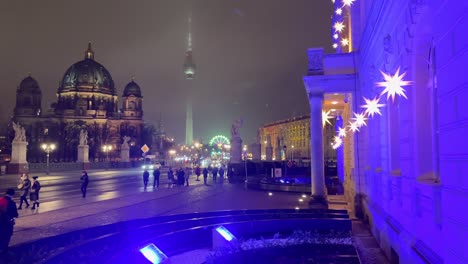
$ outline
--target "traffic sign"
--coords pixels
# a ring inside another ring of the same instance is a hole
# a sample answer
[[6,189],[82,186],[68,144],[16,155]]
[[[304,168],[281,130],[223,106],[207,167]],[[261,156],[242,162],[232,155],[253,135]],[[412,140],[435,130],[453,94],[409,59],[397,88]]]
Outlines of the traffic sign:
[[146,144],[142,146],[141,149],[143,153],[147,153],[149,150],[149,148]]

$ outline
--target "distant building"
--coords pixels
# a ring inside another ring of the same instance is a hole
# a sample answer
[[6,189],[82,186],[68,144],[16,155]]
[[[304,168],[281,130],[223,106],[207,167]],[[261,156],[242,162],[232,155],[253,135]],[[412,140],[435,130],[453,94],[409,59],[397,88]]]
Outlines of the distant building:
[[[277,121],[263,125],[260,129],[260,137],[262,148],[262,157],[265,158],[266,154],[266,148],[270,143],[273,148],[273,160],[294,159],[310,159],[310,115],[305,115],[284,120]],[[324,135],[326,142],[330,142],[334,135],[335,137],[334,121],[330,120],[331,124],[327,124],[324,128]],[[336,151],[330,146],[325,146],[325,159],[336,159]]]
[[130,152],[133,157],[141,154],[139,148],[142,140],[143,126],[143,112],[142,107],[143,99],[140,87],[133,79],[125,86],[122,96],[122,104],[120,110],[118,104],[118,97],[114,82],[110,74],[104,66],[94,60],[94,53],[89,43],[84,60],[77,62],[67,69],[59,85],[57,92],[57,100],[48,111],[44,112],[41,105],[42,93],[38,82],[30,76],[23,79],[17,89],[16,104],[14,111],[13,121],[18,122],[26,128],[28,144],[28,161],[33,162],[40,161],[44,156],[40,148],[41,142],[55,142],[59,148],[51,155],[52,160],[65,161],[75,161],[77,153],[76,149],[79,142],[79,133],[81,129],[86,129],[88,133],[90,150],[89,156],[91,160],[100,157],[101,148],[102,144],[112,144],[116,154],[121,142],[122,135],[132,137],[131,143],[133,147]]

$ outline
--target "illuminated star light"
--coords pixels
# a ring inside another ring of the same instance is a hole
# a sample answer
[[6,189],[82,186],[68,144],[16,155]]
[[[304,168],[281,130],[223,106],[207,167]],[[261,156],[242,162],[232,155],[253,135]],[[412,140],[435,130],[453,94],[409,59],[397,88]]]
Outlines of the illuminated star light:
[[360,114],[354,113],[355,117],[353,118],[352,118],[355,122],[358,127],[361,127],[366,125],[366,122],[364,122],[368,119],[366,118],[364,113],[358,113]]
[[357,124],[355,123],[357,122],[349,122],[350,126],[349,124],[350,131],[354,132],[359,131],[359,128]]
[[382,95],[386,93],[387,93],[387,101],[391,96],[393,102],[396,94],[402,96],[407,99],[406,95],[405,94],[406,90],[401,87],[410,85],[412,83],[409,81],[404,81],[403,79],[406,74],[406,72],[400,75],[399,73],[400,69],[399,67],[396,72],[393,76],[387,74],[381,71],[385,81],[383,82],[378,82],[376,86],[385,87],[381,94]]
[[375,98],[371,100],[364,97],[363,97],[366,103],[366,104],[361,106],[361,107],[366,109],[364,113],[371,117],[373,117],[375,113],[376,114],[382,115],[379,108],[385,106],[385,104],[379,104],[380,97],[375,97]]
[[338,132],[338,136],[342,138],[345,137],[346,137],[346,130],[343,126],[343,128],[337,128],[340,129],[336,132]]
[[338,39],[339,37],[339,36],[336,32],[333,36],[334,39]]
[[335,149],[339,148],[343,143],[342,139],[340,137],[336,136],[334,138],[334,142],[332,144],[332,148]]
[[337,47],[338,49],[338,44],[336,43],[335,43],[331,46],[336,49]]
[[341,44],[343,47],[348,45],[349,43],[348,39],[342,39],[341,42]]
[[336,9],[335,13],[338,15],[342,15],[342,10],[343,9],[339,8],[337,9]]
[[326,111],[322,111],[322,125],[324,128],[327,123],[330,125],[332,125],[330,121],[328,120],[332,118],[333,117],[329,115],[330,113],[330,111],[324,112]]
[[342,0],[343,4],[343,6],[348,6],[349,7],[357,0]]
[[341,22],[335,22],[335,24],[333,26],[336,32],[340,32],[341,33],[344,29],[345,25]]

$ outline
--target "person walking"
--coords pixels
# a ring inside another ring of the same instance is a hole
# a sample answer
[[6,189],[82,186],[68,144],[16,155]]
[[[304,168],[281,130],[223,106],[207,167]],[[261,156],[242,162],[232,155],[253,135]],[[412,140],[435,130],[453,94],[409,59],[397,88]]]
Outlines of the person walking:
[[196,177],[197,175],[196,181],[200,181],[199,178],[201,174],[201,169],[198,165],[195,170]]
[[204,184],[207,185],[208,171],[209,170],[205,167],[203,170],[203,172]]
[[0,252],[1,256],[5,259],[8,255],[8,247],[12,236],[15,223],[15,219],[18,218],[18,213],[17,209],[16,204],[13,200],[13,197],[15,193],[15,190],[10,188],[6,192],[4,197],[0,198]]
[[21,183],[18,185],[18,189],[23,191],[21,196],[20,197],[20,203],[18,209],[19,211],[20,209],[21,211],[23,202],[26,204],[26,208],[28,208],[30,205],[27,200],[27,197],[30,191],[31,186],[31,182],[29,179],[27,174],[22,174],[21,179]]
[[143,173],[143,179],[144,187],[146,190],[147,186],[149,179],[149,173],[145,168],[145,171]]
[[218,169],[215,165],[212,170],[213,180],[214,184],[215,182],[216,184],[217,180]]
[[186,167],[184,175],[185,177],[185,182],[186,186],[189,186],[189,179],[192,173],[192,169],[190,167]]
[[224,170],[224,166],[221,166],[219,170],[220,183],[223,183],[224,179],[224,175],[225,171]]
[[174,173],[171,167],[170,166],[167,175],[168,173],[168,180],[169,180],[168,184],[168,188],[172,187],[174,183]]
[[158,188],[159,188],[160,180],[160,172],[159,168],[155,168],[153,172],[154,180],[153,184],[153,188],[157,187]]
[[185,173],[182,167],[180,167],[178,173],[178,184],[179,186],[183,186],[184,184],[185,177]]
[[89,179],[88,175],[86,171],[83,171],[82,174],[81,179],[80,177],[81,183],[81,187],[82,197],[84,198],[86,197],[88,182],[89,184]]
[[33,205],[31,209],[33,210],[36,208],[36,204],[38,208],[39,206],[39,192],[41,188],[40,182],[36,179],[38,179],[38,176],[32,176],[33,180],[31,185],[30,200],[31,201]]

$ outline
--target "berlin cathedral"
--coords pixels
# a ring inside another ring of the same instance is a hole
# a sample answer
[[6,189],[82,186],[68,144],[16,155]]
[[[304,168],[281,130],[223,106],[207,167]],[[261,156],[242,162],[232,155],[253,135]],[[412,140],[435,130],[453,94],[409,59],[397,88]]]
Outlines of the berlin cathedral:
[[76,161],[77,149],[79,142],[79,134],[82,129],[87,130],[88,134],[89,155],[90,161],[95,161],[104,157],[102,150],[102,145],[112,145],[113,152],[107,154],[111,157],[118,157],[123,135],[131,137],[130,143],[131,147],[130,152],[131,157],[141,156],[140,146],[143,141],[144,129],[142,103],[143,99],[139,85],[133,79],[125,87],[123,91],[121,108],[119,109],[118,97],[113,79],[107,69],[94,59],[94,53],[89,43],[84,59],[74,64],[66,70],[57,90],[57,99],[47,111],[42,111],[41,103],[42,93],[38,82],[30,76],[23,79],[17,89],[16,104],[12,121],[18,122],[25,127],[28,144],[28,162],[40,162],[44,155],[39,146],[43,143],[56,143],[57,149],[51,155],[52,161],[65,162],[71,162]]

